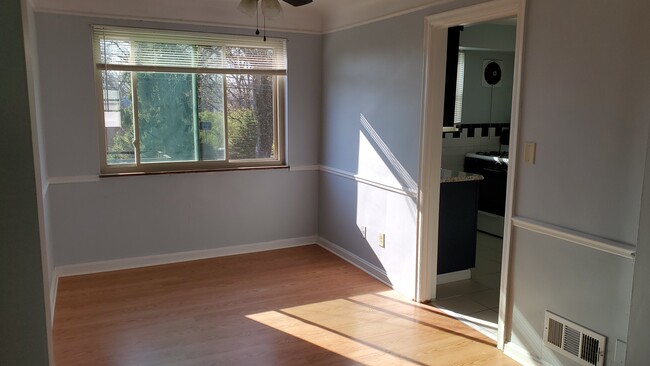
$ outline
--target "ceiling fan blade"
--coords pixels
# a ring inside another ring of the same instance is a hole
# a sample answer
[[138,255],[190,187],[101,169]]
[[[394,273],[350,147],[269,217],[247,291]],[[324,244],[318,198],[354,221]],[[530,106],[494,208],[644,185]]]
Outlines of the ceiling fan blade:
[[282,9],[278,0],[262,0],[261,2],[261,6],[262,14],[266,17],[270,19],[273,19],[280,15],[282,11]]
[[238,10],[249,16],[255,16],[257,9],[258,5],[257,0],[241,0],[241,1],[238,7]]
[[302,6],[310,3],[314,0],[282,0],[285,2],[295,7]]

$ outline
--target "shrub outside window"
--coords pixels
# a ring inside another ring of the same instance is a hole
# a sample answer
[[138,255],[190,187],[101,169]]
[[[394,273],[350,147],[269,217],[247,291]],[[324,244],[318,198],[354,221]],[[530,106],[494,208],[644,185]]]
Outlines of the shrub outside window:
[[283,130],[284,78],[286,74],[286,49],[284,40],[238,36],[99,26],[94,26],[93,31],[98,99],[101,105],[102,174],[219,169],[264,166],[283,165]]

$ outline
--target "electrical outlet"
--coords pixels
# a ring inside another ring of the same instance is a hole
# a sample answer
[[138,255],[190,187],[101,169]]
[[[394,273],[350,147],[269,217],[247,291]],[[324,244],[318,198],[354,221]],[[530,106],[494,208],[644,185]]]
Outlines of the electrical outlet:
[[385,248],[385,233],[379,233],[378,240],[379,246],[383,248]]

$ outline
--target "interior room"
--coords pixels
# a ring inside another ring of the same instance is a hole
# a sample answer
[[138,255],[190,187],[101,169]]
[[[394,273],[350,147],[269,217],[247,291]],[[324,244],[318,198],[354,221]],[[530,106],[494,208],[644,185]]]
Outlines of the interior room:
[[[443,131],[441,168],[445,171],[471,173],[466,177],[476,181],[460,182],[469,188],[455,187],[443,182],[441,188],[440,230],[441,235],[438,259],[437,291],[436,304],[457,314],[487,322],[481,328],[488,334],[496,338],[497,332],[504,229],[504,218],[506,202],[509,143],[515,56],[516,19],[512,18],[456,27],[459,42],[448,41],[448,52],[458,53],[458,60],[447,60],[457,65],[451,72],[457,76],[446,81],[455,85],[455,92],[445,96],[445,108],[449,102],[450,114],[445,113],[444,119],[452,121],[451,128]],[[454,267],[444,267],[444,263],[454,263],[453,258],[466,258]],[[446,205],[456,208],[462,207],[456,215]],[[457,229],[458,234],[450,232]]]
[[[325,0],[301,1],[243,0],[11,0],[0,3],[0,39],[5,48],[0,58],[3,132],[0,138],[0,292],[0,365],[135,364],[409,364],[644,365],[650,360],[649,307],[650,249],[650,70],[650,32],[645,24],[650,5],[646,0],[605,1],[517,0]],[[455,57],[453,98],[447,103],[445,77],[450,54]],[[460,28],[456,52],[448,52],[449,34]],[[462,257],[442,251],[467,254],[468,262],[451,266]],[[454,234],[471,244],[462,251]]]

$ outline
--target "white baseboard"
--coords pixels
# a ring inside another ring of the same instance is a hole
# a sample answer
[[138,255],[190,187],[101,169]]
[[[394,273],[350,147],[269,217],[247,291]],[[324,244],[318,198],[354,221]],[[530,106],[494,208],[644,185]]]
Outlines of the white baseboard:
[[503,349],[505,355],[513,359],[523,365],[528,366],[543,366],[542,362],[525,349],[513,343],[510,342],[505,344],[504,351]]
[[56,267],[54,273],[56,278],[70,276],[112,271],[175,263],[196,260],[266,251],[280,249],[303,246],[317,243],[317,235],[305,237],[288,239],[258,243],[238,245],[220,248],[156,255],[112,260],[61,266]]
[[320,246],[355,266],[367,273],[381,282],[392,288],[393,287],[388,277],[386,272],[382,269],[351,252],[321,237],[317,237],[317,242]]
[[436,285],[444,284],[457,281],[466,280],[471,278],[471,269],[466,269],[468,270],[464,270],[437,275]]

